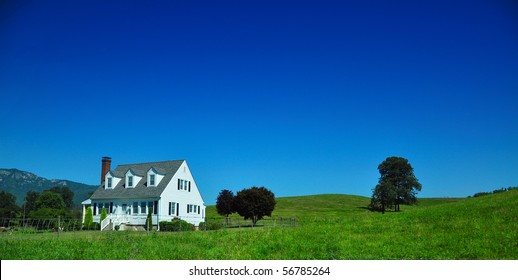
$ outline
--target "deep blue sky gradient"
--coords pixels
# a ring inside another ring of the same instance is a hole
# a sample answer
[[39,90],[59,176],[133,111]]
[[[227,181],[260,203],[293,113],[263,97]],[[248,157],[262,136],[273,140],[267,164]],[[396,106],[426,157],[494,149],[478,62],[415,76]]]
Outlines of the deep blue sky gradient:
[[423,186],[422,197],[461,196],[518,184],[518,4],[514,1],[307,1],[278,1],[133,1],[3,1],[0,7],[0,167],[26,170],[48,178],[62,178],[93,184],[99,181],[101,156],[112,156],[113,165],[174,159],[187,159],[207,204],[213,204],[218,192],[225,187],[235,191],[254,185],[265,185],[279,197],[322,193],[343,193],[370,196],[379,176],[376,166],[387,157],[395,155],[408,158]]

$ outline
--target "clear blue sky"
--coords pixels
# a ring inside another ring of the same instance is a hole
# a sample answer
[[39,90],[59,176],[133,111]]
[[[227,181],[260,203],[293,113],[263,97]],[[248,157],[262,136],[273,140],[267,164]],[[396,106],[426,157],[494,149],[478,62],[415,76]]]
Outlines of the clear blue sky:
[[112,156],[113,165],[186,158],[207,203],[213,205],[218,192],[225,188],[235,191],[255,185],[267,186],[279,197],[324,193],[340,193],[370,196],[379,176],[376,166],[389,155],[408,158],[424,188],[419,197],[469,196],[476,192],[518,185],[518,3],[514,1],[260,1],[1,1],[0,10],[0,167],[26,170],[48,178],[62,178],[92,184],[99,184],[101,156]]

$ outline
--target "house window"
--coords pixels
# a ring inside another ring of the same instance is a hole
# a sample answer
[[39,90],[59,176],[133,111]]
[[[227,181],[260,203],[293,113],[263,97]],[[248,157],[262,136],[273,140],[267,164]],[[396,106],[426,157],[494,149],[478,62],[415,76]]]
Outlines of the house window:
[[156,175],[152,174],[150,176],[149,182],[150,180],[150,186],[154,186],[155,184],[155,176]]
[[141,202],[141,206],[140,213],[144,214],[148,213],[146,211],[146,202]]
[[169,215],[175,215],[176,213],[176,203],[174,202],[169,202]]
[[178,190],[189,190],[190,192],[190,181],[185,180],[181,179],[178,179]]
[[187,207],[187,213],[196,213],[197,211],[197,207],[198,206],[189,204]]
[[108,178],[107,180],[107,184],[108,186],[106,187],[111,188],[112,188],[112,178]]
[[133,210],[133,215],[137,215],[139,211],[138,210],[138,202],[133,202],[133,208],[132,206]]
[[128,176],[128,187],[132,187],[133,185],[133,176]]
[[198,206],[198,214],[200,214],[200,208],[202,207]]

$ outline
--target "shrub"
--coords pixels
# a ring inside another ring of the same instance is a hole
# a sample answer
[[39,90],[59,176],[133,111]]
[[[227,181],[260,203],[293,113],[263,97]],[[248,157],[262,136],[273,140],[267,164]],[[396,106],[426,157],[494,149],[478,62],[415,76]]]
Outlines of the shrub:
[[165,221],[163,221],[159,223],[161,232],[162,231],[193,231],[195,226],[183,220],[175,218],[171,222]]
[[100,221],[102,221],[107,218],[107,213],[106,208],[102,208],[100,219]]
[[199,229],[202,230],[218,230],[224,228],[224,226],[221,220],[215,219],[217,220],[209,220],[205,222],[201,222],[199,225]]
[[91,226],[93,222],[93,214],[91,206],[87,206],[89,207],[86,209],[84,221],[84,227],[87,228],[91,227]]

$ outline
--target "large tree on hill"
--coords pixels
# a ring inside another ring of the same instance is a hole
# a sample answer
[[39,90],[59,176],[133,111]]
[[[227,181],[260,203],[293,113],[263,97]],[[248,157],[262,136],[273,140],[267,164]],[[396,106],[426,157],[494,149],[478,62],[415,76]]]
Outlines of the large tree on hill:
[[[422,186],[414,174],[413,169],[408,160],[403,157],[389,157],[381,163],[378,167],[380,174],[379,182],[373,192],[372,201],[383,207],[394,205],[395,212],[400,210],[400,204],[405,204],[409,205],[417,202],[416,193],[422,189]],[[389,197],[393,196],[392,199]]]
[[219,194],[217,198],[216,205],[217,213],[225,217],[225,222],[228,226],[228,216],[233,213],[236,212],[234,208],[234,199],[235,197],[232,191],[224,189]]
[[242,216],[246,219],[252,219],[252,225],[255,226],[258,220],[262,219],[265,216],[270,216],[274,209],[276,204],[275,195],[269,190],[264,187],[257,187],[255,186],[248,189],[244,189],[238,192],[235,198],[234,203],[235,209],[238,214]]

